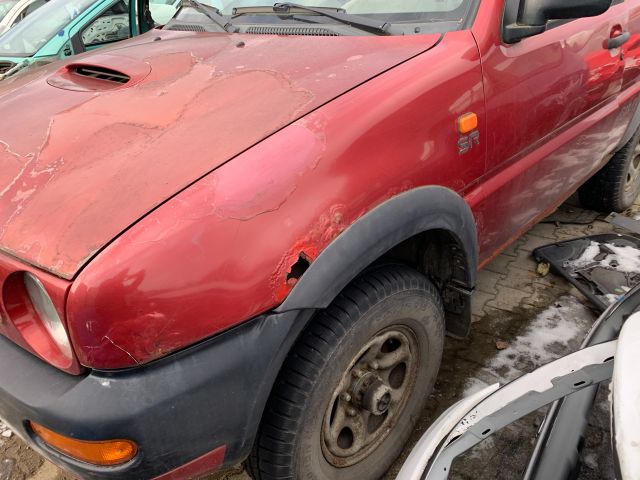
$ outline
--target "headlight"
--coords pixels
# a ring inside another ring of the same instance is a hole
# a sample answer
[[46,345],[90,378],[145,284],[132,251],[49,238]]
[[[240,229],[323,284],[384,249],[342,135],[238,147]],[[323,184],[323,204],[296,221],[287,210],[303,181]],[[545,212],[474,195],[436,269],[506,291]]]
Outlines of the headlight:
[[31,303],[41,322],[60,351],[63,356],[70,360],[73,358],[72,349],[65,329],[62,321],[56,310],[52,301],[45,288],[38,278],[27,271],[24,275],[24,284]]

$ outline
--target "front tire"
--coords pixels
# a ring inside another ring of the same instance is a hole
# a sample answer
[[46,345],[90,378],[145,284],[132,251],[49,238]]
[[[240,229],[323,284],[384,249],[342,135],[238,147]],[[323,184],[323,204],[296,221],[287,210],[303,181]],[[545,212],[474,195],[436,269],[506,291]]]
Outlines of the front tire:
[[423,409],[438,373],[444,342],[444,312],[438,292],[425,276],[405,266],[393,265],[380,267],[363,275],[350,284],[326,310],[322,312],[303,333],[289,355],[277,380],[266,409],[253,453],[248,463],[251,474],[257,480],[375,480],[383,476],[401,451]]
[[610,159],[608,163],[579,189],[579,196],[582,206],[589,209],[606,213],[613,212],[621,212],[631,207],[640,193],[640,128],[633,136],[630,141],[626,144]]

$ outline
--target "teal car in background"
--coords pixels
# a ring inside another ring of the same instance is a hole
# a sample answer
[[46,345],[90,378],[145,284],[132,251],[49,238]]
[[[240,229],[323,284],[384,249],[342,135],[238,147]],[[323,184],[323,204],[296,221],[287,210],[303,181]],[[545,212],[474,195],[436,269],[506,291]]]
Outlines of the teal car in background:
[[181,6],[181,0],[51,0],[0,37],[0,80],[30,67],[81,53],[141,34],[158,25],[165,25]]

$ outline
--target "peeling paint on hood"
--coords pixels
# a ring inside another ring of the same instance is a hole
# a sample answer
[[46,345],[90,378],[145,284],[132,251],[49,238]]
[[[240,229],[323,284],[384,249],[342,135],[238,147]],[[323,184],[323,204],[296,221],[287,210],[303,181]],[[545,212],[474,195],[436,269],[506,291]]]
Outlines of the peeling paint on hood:
[[[304,37],[191,34],[156,31],[125,44],[73,58],[73,63],[94,64],[135,76],[139,70],[151,71],[133,85],[101,91],[93,89],[63,89],[47,84],[65,64],[57,63],[0,84],[0,250],[70,280],[89,259],[119,234],[158,205],[204,175],[319,106],[388,69],[434,46],[439,35],[400,37]],[[160,41],[147,41],[158,36]]]

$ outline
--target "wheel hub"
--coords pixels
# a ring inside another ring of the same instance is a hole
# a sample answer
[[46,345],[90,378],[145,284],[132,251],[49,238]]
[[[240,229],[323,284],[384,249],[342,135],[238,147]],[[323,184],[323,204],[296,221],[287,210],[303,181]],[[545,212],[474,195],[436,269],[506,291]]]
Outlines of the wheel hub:
[[353,393],[352,396],[356,401],[356,405],[377,416],[384,414],[389,408],[391,401],[391,387],[385,383],[382,379],[373,372],[368,371],[355,381],[352,389]]

